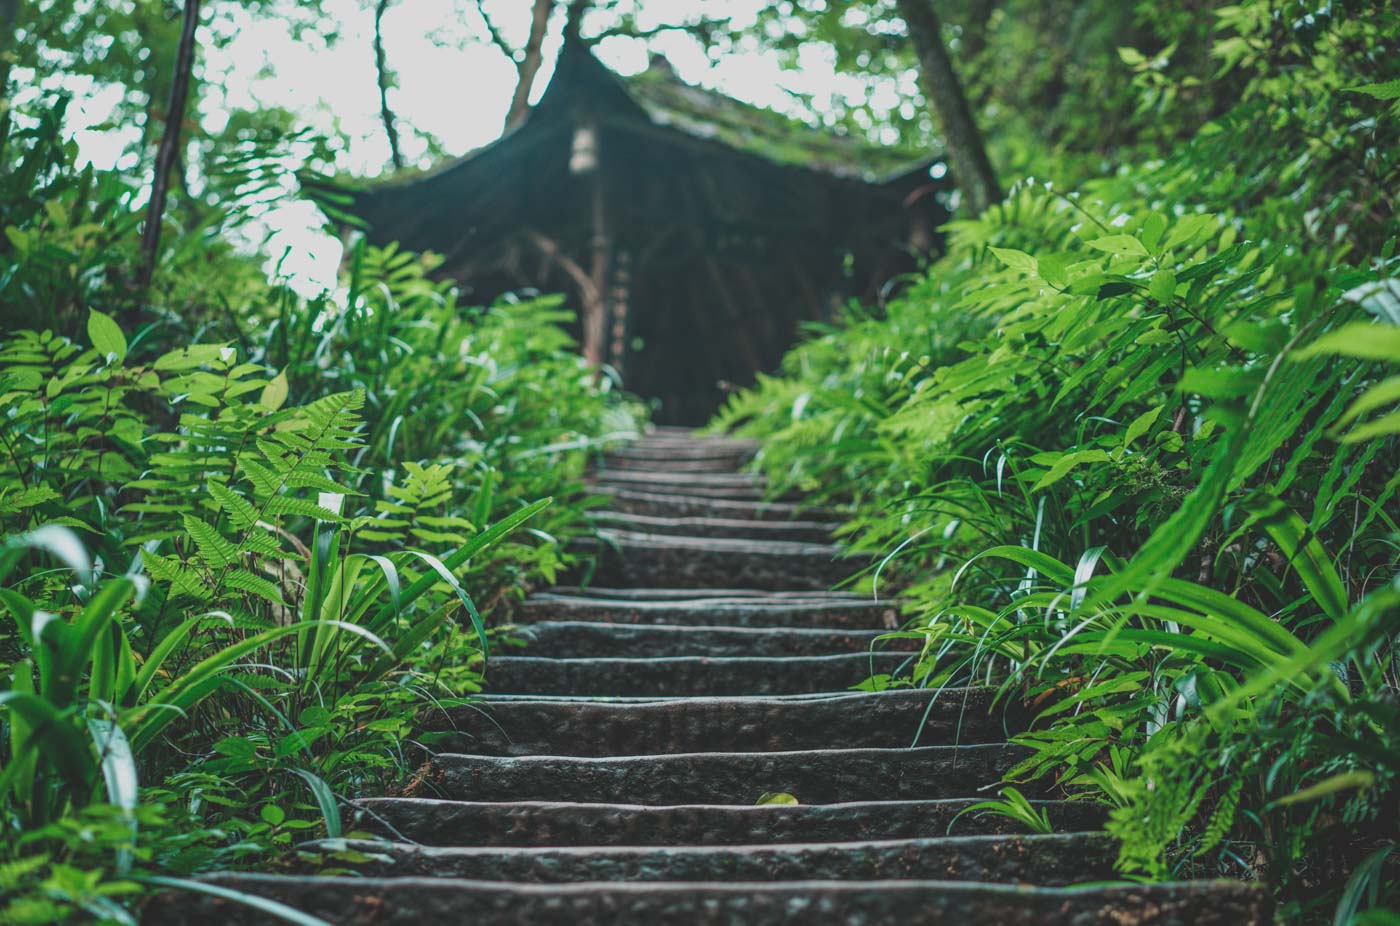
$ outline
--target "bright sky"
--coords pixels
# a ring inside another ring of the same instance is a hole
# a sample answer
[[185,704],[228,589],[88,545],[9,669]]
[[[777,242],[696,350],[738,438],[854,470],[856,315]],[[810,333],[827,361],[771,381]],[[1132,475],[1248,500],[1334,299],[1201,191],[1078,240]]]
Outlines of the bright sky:
[[[226,107],[284,106],[324,132],[337,123],[352,139],[340,166],[359,176],[375,175],[388,161],[388,147],[380,120],[372,44],[372,6],[364,0],[329,0],[327,6],[342,28],[339,42],[296,40],[276,17],[248,17],[226,49],[211,49],[205,35],[204,60],[209,75],[223,75],[223,94],[207,94],[203,118],[213,125]],[[383,19],[387,57],[399,80],[390,102],[401,122],[438,137],[452,155],[462,154],[498,136],[515,82],[515,69],[494,46],[462,39],[485,36],[482,23],[462,0],[398,0]],[[836,75],[831,58],[815,45],[803,49],[800,72],[783,71],[775,55],[744,48],[716,63],[710,61],[698,43],[684,33],[663,33],[649,43],[614,37],[596,48],[600,59],[623,74],[644,69],[650,50],[665,53],[683,79],[708,86],[760,105],[791,108],[785,88],[814,96],[818,106],[835,95],[859,95],[865,91],[856,81]],[[318,231],[320,216],[308,203],[279,207],[266,217],[268,237],[263,247],[304,292],[333,287],[341,251],[339,243]],[[124,133],[95,129],[105,121],[113,101],[82,97],[74,129],[84,154],[101,167],[115,166]],[[711,17],[734,16],[737,27],[753,24],[761,0],[644,0],[642,14],[682,16],[702,11]],[[507,38],[519,47],[528,32],[530,4],[524,0],[486,0],[486,8]],[[537,96],[547,85],[560,38],[553,34],[545,47],[546,66],[534,85]],[[424,150],[415,139],[404,144],[410,162]],[[891,108],[900,105],[893,87],[889,99],[872,101]],[[642,19],[643,29],[661,21]]]

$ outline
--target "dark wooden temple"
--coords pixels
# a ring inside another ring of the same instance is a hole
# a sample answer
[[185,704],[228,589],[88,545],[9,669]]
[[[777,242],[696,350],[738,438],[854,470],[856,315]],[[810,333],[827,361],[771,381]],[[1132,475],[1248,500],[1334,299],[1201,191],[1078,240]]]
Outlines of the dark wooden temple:
[[728,386],[750,384],[757,372],[773,369],[805,323],[829,319],[843,300],[876,297],[882,285],[936,247],[949,181],[936,158],[910,159],[908,154],[817,129],[680,81],[662,58],[638,76],[623,78],[604,67],[582,43],[566,43],[551,83],[527,121],[500,139],[429,175],[354,192],[348,211],[368,223],[370,239],[444,254],[443,272],[461,283],[469,300],[481,303],[520,289],[568,293],[578,314],[577,336],[589,361],[616,369],[631,392],[659,401],[658,421],[699,423],[716,408]]

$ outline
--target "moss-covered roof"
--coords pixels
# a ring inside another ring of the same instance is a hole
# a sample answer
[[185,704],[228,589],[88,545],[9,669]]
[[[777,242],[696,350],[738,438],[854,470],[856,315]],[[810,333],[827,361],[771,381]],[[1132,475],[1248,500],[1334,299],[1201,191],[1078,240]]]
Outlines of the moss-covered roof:
[[814,127],[798,120],[682,81],[664,58],[656,56],[649,68],[639,74],[618,78],[626,93],[655,124],[666,126],[698,138],[709,139],[777,162],[875,182],[933,160],[931,155],[902,148],[882,146],[849,135]]

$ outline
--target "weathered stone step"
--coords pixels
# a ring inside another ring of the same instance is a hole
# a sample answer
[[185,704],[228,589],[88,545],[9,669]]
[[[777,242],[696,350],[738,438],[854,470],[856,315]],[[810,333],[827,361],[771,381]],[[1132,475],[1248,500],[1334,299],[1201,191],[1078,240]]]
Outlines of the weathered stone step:
[[[393,838],[440,846],[586,846],[731,845],[939,837],[947,835],[1011,834],[1024,832],[1024,826],[1003,816],[980,812],[963,813],[975,799],[876,801],[828,804],[733,806],[696,804],[663,806],[525,801],[500,803],[402,798],[377,798],[359,801],[356,828]],[[1058,832],[1081,832],[1101,829],[1107,815],[1101,806],[1085,802],[1035,801]]]
[[833,521],[841,518],[841,514],[825,509],[805,507],[789,502],[779,502],[732,500],[671,493],[651,492],[628,489],[617,489],[608,493],[611,509],[661,517],[681,517],[694,516],[778,521],[807,520]]
[[651,450],[610,451],[602,456],[601,468],[613,471],[640,471],[686,473],[731,472],[739,471],[752,457],[752,452],[741,450],[707,450],[678,453],[661,448]]
[[645,534],[657,534],[699,537],[739,538],[754,540],[774,540],[816,543],[827,543],[838,525],[831,522],[805,521],[763,521],[748,519],[692,517],[669,518],[603,510],[593,514],[591,520],[599,527]]
[[525,641],[522,656],[575,658],[594,657],[744,656],[761,657],[827,655],[875,650],[892,651],[918,650],[921,641],[910,639],[880,640],[883,630],[832,630],[820,628],[757,628],[680,625],[636,625],[578,621],[558,621],[518,626],[510,632],[511,639]]
[[687,495],[690,488],[737,488],[762,490],[764,481],[756,474],[740,472],[694,473],[681,474],[674,472],[650,470],[616,470],[600,469],[591,474],[595,480],[642,489],[648,491],[679,492]]
[[994,703],[994,691],[982,688],[945,691],[937,696],[930,691],[900,690],[797,700],[754,697],[681,698],[640,703],[527,700],[494,701],[425,712],[420,723],[426,730],[447,732],[434,736],[433,747],[444,752],[500,756],[548,755],[615,756],[712,752],[752,752],[839,748],[892,748],[953,743],[972,744],[1005,741],[1008,731],[1023,728],[1025,719],[1016,714],[1006,716]]
[[561,659],[520,656],[493,657],[486,666],[486,683],[490,691],[517,694],[680,697],[687,696],[793,694],[845,691],[861,683],[874,674],[908,674],[913,668],[912,653],[856,653],[827,656],[793,657],[666,657]]
[[433,757],[412,796],[497,801],[556,801],[661,805],[687,803],[752,804],[767,792],[783,792],[810,804],[977,796],[980,790],[995,783],[1027,751],[1010,745],[933,746],[914,749],[845,749],[755,753],[703,753],[602,758],[543,756],[505,758],[443,753]]
[[[725,599],[742,599],[762,602],[813,601],[845,601],[868,602],[872,599],[869,594],[849,591],[809,590],[765,590],[709,587],[703,588],[664,588],[660,587],[614,588],[592,585],[586,587],[559,585],[533,595],[535,599],[592,597],[596,598],[653,601]],[[892,606],[893,601],[884,601],[886,607]]]
[[[297,877],[257,874],[224,874],[205,879],[221,887],[274,899],[332,923],[416,926],[434,922],[469,922],[476,926],[552,926],[775,926],[798,923],[808,926],[871,926],[902,921],[977,926],[1264,926],[1271,922],[1271,906],[1263,889],[1234,882],[1197,882],[1081,888],[1036,888],[1008,885],[929,881],[818,881],[763,883],[586,883],[563,885],[522,885],[454,879]],[[150,926],[267,923],[269,917],[231,900],[181,892],[158,895],[149,906],[145,919]]]
[[761,589],[825,589],[852,576],[868,563],[868,559],[843,556],[841,548],[834,545],[710,538],[692,538],[607,530],[599,531],[599,541],[582,541],[581,547],[597,547],[598,560],[594,575],[600,583],[636,586],[656,585],[702,587],[725,584]]
[[[1050,886],[1113,879],[1117,842],[1101,832],[1067,834],[1004,836],[967,836],[832,843],[685,847],[560,847],[538,848],[420,847],[400,842],[330,840],[304,846],[303,852],[351,850],[365,856],[345,866],[359,873],[379,877],[424,876],[527,883],[620,882],[870,880],[923,877],[959,881],[1031,882]],[[319,860],[307,859],[306,874],[324,867]]]
[[863,629],[896,629],[901,621],[897,607],[891,603],[849,598],[772,599],[755,596],[652,601],[636,599],[552,596],[537,596],[524,601],[517,610],[521,622],[564,621],[585,621],[655,625],[660,624],[752,627],[809,627]]

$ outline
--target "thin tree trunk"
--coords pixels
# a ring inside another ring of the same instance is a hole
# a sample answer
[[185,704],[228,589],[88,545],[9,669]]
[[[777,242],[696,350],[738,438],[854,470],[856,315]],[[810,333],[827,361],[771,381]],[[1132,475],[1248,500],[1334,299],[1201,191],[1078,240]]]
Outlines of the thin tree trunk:
[[137,282],[143,292],[150,284],[158,255],[162,222],[168,195],[170,175],[180,153],[182,129],[192,75],[195,50],[195,34],[199,18],[200,0],[185,0],[181,33],[178,47],[169,105],[156,161],[151,194],[142,240],[142,260]]
[[542,48],[555,0],[534,0],[530,33],[520,59],[516,64],[518,76],[504,130],[509,131],[522,123],[530,112],[530,95],[537,75],[542,65]]
[[941,25],[931,0],[896,0],[897,7],[907,26],[909,35],[920,62],[922,82],[940,122],[955,180],[972,214],[979,214],[1002,198],[1001,190],[941,34]]
[[390,81],[382,34],[382,20],[391,0],[377,0],[374,18],[373,44],[375,57],[381,117],[390,148],[391,162],[395,170],[400,170],[405,166],[400,148],[400,140],[396,125],[395,116],[388,103],[388,93]]

